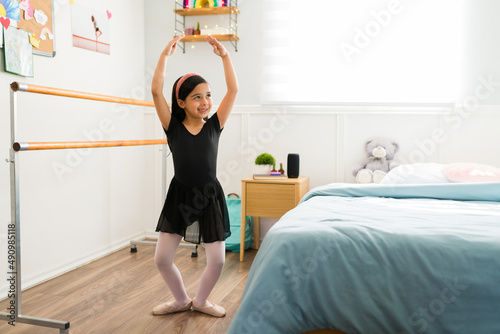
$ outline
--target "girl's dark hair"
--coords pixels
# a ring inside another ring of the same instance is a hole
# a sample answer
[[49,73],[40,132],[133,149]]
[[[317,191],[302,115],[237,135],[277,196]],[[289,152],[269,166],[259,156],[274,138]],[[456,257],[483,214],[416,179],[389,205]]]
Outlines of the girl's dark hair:
[[[183,82],[179,90],[179,94],[178,99],[185,100],[190,93],[194,90],[196,86],[202,83],[208,83],[202,76],[195,75],[188,78]],[[178,105],[177,101],[176,92],[176,88],[179,81],[182,77],[179,77],[175,82],[173,86],[172,93],[172,100],[171,107],[172,115],[178,119],[181,123],[184,120],[186,115],[184,110]]]

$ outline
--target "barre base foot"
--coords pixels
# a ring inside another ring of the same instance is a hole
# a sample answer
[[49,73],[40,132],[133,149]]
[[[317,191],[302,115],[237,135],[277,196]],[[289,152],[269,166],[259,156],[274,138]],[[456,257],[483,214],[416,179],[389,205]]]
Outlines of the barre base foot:
[[[29,324],[37,326],[53,328],[60,330],[60,334],[69,334],[70,322],[50,319],[38,317],[29,316],[25,315],[18,315],[15,320],[18,323],[22,323]],[[12,321],[9,314],[0,311],[0,320]]]

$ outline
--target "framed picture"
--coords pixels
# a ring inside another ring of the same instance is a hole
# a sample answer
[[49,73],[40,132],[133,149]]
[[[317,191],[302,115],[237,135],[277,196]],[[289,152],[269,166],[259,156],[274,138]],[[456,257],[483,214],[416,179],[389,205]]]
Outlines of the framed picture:
[[[54,29],[53,4],[53,0],[22,0],[18,1],[4,0],[0,0],[0,23],[6,29],[12,26],[26,31],[30,34],[33,47],[33,54],[51,57],[55,57],[55,43],[53,31]],[[0,33],[0,47],[3,47],[2,38]]]
[[17,27],[26,31],[31,34],[33,49],[33,54],[51,57],[55,56],[54,22],[53,0],[20,0],[19,5],[21,15]]
[[105,54],[110,54],[110,25],[109,23],[110,13],[104,10],[101,10],[84,5],[80,3],[74,3],[71,7],[73,42],[73,46]]

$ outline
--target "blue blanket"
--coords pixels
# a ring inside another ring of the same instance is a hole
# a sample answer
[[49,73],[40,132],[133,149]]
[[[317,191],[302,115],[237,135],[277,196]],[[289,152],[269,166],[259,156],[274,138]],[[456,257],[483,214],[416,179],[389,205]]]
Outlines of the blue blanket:
[[241,304],[227,333],[280,333],[294,334],[321,328],[337,329],[347,333],[500,333],[500,183],[486,183],[482,184],[440,184],[403,186],[335,184],[315,188],[305,196],[299,205],[281,218],[266,235],[253,263],[243,294]]

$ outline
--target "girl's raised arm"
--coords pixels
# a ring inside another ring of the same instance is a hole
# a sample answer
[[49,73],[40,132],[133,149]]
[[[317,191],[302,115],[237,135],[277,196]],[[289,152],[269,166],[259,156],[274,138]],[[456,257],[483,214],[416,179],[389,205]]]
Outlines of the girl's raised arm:
[[207,35],[207,40],[210,45],[212,45],[214,53],[222,58],[223,65],[227,90],[226,94],[222,100],[217,111],[220,124],[222,130],[230,114],[234,104],[238,90],[238,84],[236,76],[229,54],[225,48],[217,39],[210,35]]
[[171,55],[175,52],[177,46],[177,42],[184,37],[184,35],[180,35],[171,40],[167,45],[161,54],[156,68],[153,77],[151,88],[154,103],[158,116],[163,127],[168,130],[169,125],[171,117],[171,113],[169,109],[168,105],[164,97],[163,92],[164,83],[166,66],[167,62],[167,57]]

